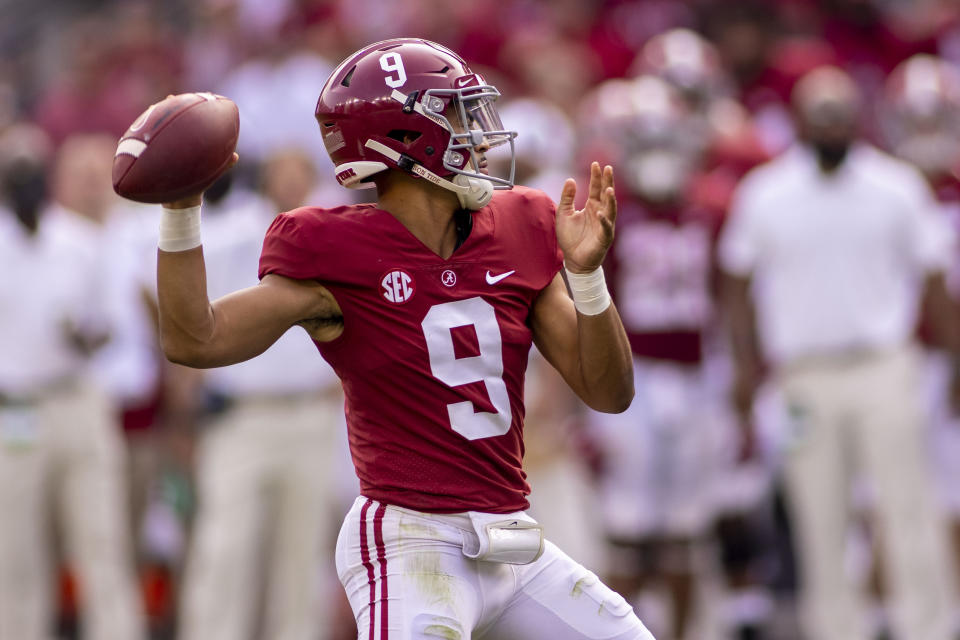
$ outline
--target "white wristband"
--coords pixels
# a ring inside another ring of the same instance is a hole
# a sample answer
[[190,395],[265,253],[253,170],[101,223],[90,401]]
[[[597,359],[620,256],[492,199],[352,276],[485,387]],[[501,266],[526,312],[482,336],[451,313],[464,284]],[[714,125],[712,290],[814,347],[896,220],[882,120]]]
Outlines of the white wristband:
[[582,274],[569,272],[565,266],[566,275],[577,311],[584,315],[598,315],[606,310],[611,305],[611,298],[607,289],[603,268],[599,267],[590,273]]
[[201,245],[200,223],[201,219],[201,205],[180,209],[171,209],[163,207],[160,221],[158,247],[161,251],[170,252],[177,252],[189,250]]

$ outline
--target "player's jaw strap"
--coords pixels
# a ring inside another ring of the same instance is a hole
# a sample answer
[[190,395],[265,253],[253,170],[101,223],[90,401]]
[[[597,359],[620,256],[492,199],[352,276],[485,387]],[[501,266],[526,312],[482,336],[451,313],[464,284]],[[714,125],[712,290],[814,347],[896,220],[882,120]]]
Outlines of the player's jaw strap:
[[366,147],[384,156],[393,162],[401,169],[425,179],[438,186],[453,192],[457,195],[460,204],[464,209],[477,210],[487,205],[492,197],[494,189],[493,185],[490,181],[461,175],[456,175],[452,181],[446,180],[418,163],[413,159],[375,140],[369,139],[364,143]]

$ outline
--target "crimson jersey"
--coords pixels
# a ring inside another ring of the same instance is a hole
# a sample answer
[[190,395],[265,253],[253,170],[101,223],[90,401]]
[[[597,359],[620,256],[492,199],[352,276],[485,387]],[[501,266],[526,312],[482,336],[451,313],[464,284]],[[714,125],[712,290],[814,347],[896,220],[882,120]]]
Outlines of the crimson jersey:
[[605,263],[611,290],[635,356],[689,364],[701,363],[703,332],[713,315],[713,251],[721,219],[717,212],[699,207],[671,207],[656,209],[637,201],[623,201],[619,208],[615,241]]
[[352,205],[332,209],[302,208],[278,216],[266,234],[260,265],[260,277],[271,274],[321,282],[336,298],[343,312],[344,331],[339,338],[316,346],[343,381],[350,447],[363,495],[379,501],[429,512],[489,511],[503,513],[526,509],[529,490],[522,467],[523,382],[533,335],[529,323],[532,303],[558,272],[563,260],[556,242],[554,204],[543,192],[517,187],[510,191],[497,191],[489,205],[473,213],[471,234],[449,259],[443,259],[427,248],[389,213],[371,205]]

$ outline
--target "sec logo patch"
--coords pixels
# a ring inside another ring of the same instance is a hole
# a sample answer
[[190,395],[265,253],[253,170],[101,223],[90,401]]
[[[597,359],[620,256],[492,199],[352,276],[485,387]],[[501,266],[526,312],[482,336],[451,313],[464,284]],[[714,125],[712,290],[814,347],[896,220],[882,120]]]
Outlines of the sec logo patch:
[[415,283],[411,275],[402,269],[394,269],[384,275],[381,279],[381,294],[388,302],[399,304],[405,303],[411,299],[415,293]]

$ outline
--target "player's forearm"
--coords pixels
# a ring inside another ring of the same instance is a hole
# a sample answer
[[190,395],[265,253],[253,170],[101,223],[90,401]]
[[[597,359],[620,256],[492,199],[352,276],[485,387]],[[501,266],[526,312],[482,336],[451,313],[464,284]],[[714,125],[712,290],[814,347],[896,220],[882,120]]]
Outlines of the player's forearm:
[[632,361],[628,340],[615,306],[609,300],[600,302],[601,309],[585,309],[588,313],[578,312],[559,273],[539,296],[533,310],[531,323],[536,344],[540,352],[560,373],[567,383],[584,403],[596,410],[609,413],[622,412],[628,408],[634,395]]
[[618,413],[626,410],[630,405],[634,395],[632,357],[628,340],[616,308],[612,303],[603,313],[596,315],[577,314],[579,367],[582,384],[581,398],[594,410],[610,413]]
[[214,333],[215,320],[207,293],[206,278],[202,247],[197,247],[186,251],[169,252],[158,250],[157,269],[157,282],[160,340],[165,356],[173,362],[190,366],[203,366],[198,363],[203,359],[205,348],[210,342]]
[[734,364],[739,374],[753,377],[759,375],[761,358],[758,343],[755,314],[750,295],[750,279],[727,275],[723,279],[723,300]]
[[927,277],[922,298],[924,306],[936,343],[951,355],[956,363],[960,367],[960,325],[957,321],[957,302],[951,298],[947,288],[945,278],[942,272],[934,272]]

